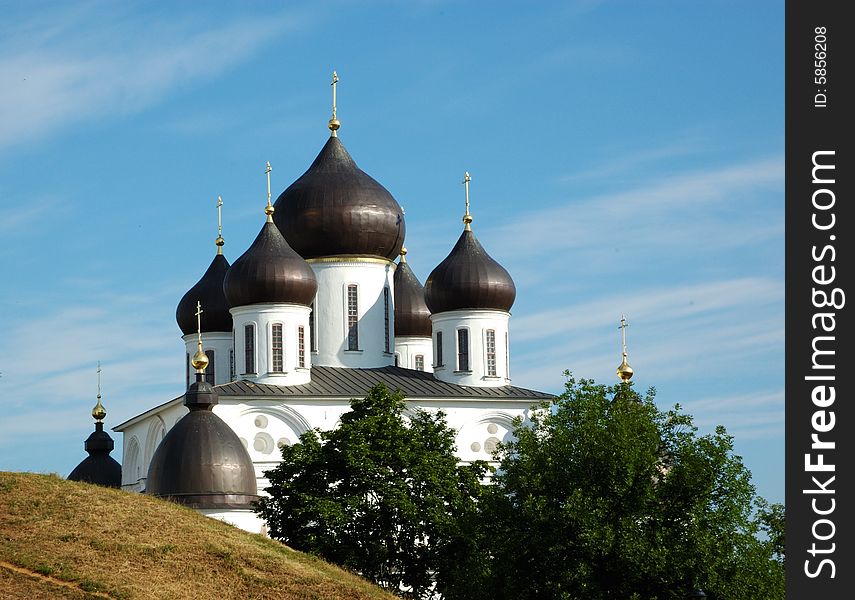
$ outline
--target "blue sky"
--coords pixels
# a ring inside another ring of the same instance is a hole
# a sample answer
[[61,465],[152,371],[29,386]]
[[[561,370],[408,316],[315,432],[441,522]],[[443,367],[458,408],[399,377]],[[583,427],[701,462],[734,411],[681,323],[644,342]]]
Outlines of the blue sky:
[[274,196],[304,172],[326,140],[332,70],[337,69],[340,136],[359,165],[389,189],[406,211],[408,260],[422,282],[449,250],[461,231],[463,170],[470,171],[473,228],[486,249],[510,271],[519,289],[511,323],[511,374],[517,385],[558,393],[564,371],[610,383],[620,359],[619,320],[625,312],[630,360],[638,387],[656,386],[663,409],[679,402],[705,432],[722,423],[733,436],[762,496],[783,501],[784,218],[783,3],[779,2],[423,2],[234,3],[0,2],[0,222],[0,469],[68,473],[83,457],[96,391],[95,364],[100,359],[108,427],[182,393],[184,348],[174,317],[175,304],[203,273],[215,251],[217,195],[223,195],[225,255],[234,262],[263,224],[266,198],[265,161],[271,161]]

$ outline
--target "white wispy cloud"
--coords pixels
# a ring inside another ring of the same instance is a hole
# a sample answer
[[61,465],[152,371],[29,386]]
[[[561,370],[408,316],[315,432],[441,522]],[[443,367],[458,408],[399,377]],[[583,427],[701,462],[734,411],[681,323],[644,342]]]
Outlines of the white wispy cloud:
[[41,138],[56,130],[79,122],[136,112],[152,105],[172,91],[218,75],[248,59],[295,21],[291,17],[271,15],[255,18],[241,18],[224,24],[203,26],[192,22],[176,25],[128,18],[112,5],[93,3],[75,7],[57,8],[56,16],[41,15],[38,26],[31,20],[20,23],[16,34],[9,36],[0,49],[0,149]]

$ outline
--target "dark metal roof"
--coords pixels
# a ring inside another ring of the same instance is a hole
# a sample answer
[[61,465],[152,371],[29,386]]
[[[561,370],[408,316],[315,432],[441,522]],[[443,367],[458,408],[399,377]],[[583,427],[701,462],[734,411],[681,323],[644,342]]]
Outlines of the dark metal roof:
[[247,251],[228,269],[223,284],[225,295],[231,307],[243,306],[260,303],[291,303],[309,306],[313,302],[317,289],[317,281],[313,271],[306,261],[291,248],[274,223],[267,222]]
[[84,446],[89,455],[68,476],[69,480],[86,482],[104,486],[117,488],[121,486],[121,465],[109,455],[115,446],[111,437],[103,430],[103,422],[96,422],[94,431],[87,439]]
[[432,337],[430,314],[424,299],[424,288],[405,260],[398,263],[394,276],[394,332],[396,336]]
[[347,255],[372,256],[394,260],[399,254],[406,234],[402,208],[386,189],[357,166],[338,137],[330,137],[309,169],[279,196],[275,204],[274,220],[292,247],[305,258],[312,258]]
[[425,301],[432,314],[461,309],[489,309],[509,311],[515,300],[516,292],[514,282],[506,269],[488,255],[471,230],[464,230],[451,252],[430,274],[425,285]]
[[489,400],[501,399],[538,401],[553,398],[550,394],[509,385],[498,387],[467,387],[440,381],[431,373],[391,366],[377,368],[361,369],[313,366],[311,370],[311,382],[305,385],[281,386],[255,383],[243,380],[220,385],[216,387],[220,396],[305,397],[338,397],[345,398],[364,397],[373,386],[382,381],[391,389],[399,389],[409,398],[480,399]]
[[146,493],[170,499],[195,508],[247,508],[257,497],[256,476],[251,458],[236,434],[224,421],[210,410],[217,402],[217,395],[213,388],[198,377],[185,396],[185,403],[190,411],[170,429],[157,448],[151,462],[147,476]]
[[231,332],[233,328],[233,323],[223,288],[223,282],[229,267],[229,263],[223,255],[217,254],[202,277],[181,299],[176,310],[176,319],[183,334],[192,334],[197,332],[197,321],[196,317],[197,301],[202,303],[203,311],[201,326],[202,332]]

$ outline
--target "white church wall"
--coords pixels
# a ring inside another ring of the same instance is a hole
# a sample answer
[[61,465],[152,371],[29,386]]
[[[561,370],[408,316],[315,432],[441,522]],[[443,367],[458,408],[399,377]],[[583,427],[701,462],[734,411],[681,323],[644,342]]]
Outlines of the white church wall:
[[[315,303],[314,321],[316,342],[315,364],[323,366],[361,368],[381,367],[394,364],[394,296],[393,277],[396,263],[382,259],[353,257],[333,257],[308,260],[318,280],[318,291]],[[348,349],[348,288],[351,284],[356,286],[358,302],[358,344],[355,350]],[[384,289],[388,289],[388,300],[384,300]],[[386,343],[388,330],[388,352]]]
[[[509,384],[509,356],[508,325],[510,316],[509,312],[494,310],[456,310],[431,315],[433,340],[436,341],[438,332],[442,333],[442,351],[434,350],[434,362],[438,361],[442,356],[442,365],[434,364],[435,376],[442,381],[461,385],[477,387],[499,387]],[[468,370],[459,364],[458,330],[466,330],[468,337]],[[492,330],[492,356],[488,356],[488,334]],[[491,358],[496,374],[490,373]]]
[[[230,309],[235,329],[234,338],[236,378],[276,385],[301,385],[309,382],[312,358],[310,350],[309,307],[295,304],[254,304]],[[272,348],[273,338],[273,325],[282,324],[282,360],[281,371],[276,370]],[[246,326],[252,327],[254,332],[253,350],[250,356],[252,364],[247,365]],[[299,328],[302,328],[302,351],[301,346]]]
[[[234,347],[232,332],[207,332],[202,334],[203,349],[206,353],[210,351],[214,351],[214,386],[231,381],[231,373],[232,369],[231,356]],[[198,334],[189,334],[182,337],[186,346],[185,358],[186,388],[195,381],[195,371],[189,362],[197,350]],[[211,373],[209,364],[205,374]]]
[[395,336],[395,353],[398,361],[397,366],[410,369],[418,369],[418,361],[417,357],[421,357],[422,370],[426,372],[433,372],[433,343],[431,338],[408,336]]
[[252,533],[267,534],[267,529],[265,521],[260,518],[255,512],[250,509],[200,509],[199,512],[206,516],[217,519],[230,524],[243,530]]

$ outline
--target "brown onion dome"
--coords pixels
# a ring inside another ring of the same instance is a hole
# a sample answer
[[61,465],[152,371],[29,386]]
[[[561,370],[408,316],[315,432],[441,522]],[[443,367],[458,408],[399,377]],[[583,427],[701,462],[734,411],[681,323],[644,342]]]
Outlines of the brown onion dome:
[[170,429],[157,448],[151,462],[147,476],[147,493],[172,500],[197,509],[248,508],[258,499],[255,470],[250,456],[235,432],[211,410],[218,401],[214,388],[202,379],[203,373],[197,373],[197,381],[190,386],[185,396],[185,405],[191,410]]
[[465,229],[451,252],[430,274],[425,285],[425,301],[432,314],[461,309],[487,309],[509,311],[514,302],[516,293],[514,282],[506,269],[488,255],[471,230]]
[[117,488],[121,487],[121,465],[109,455],[114,448],[114,442],[110,435],[103,430],[103,422],[95,422],[95,430],[86,440],[84,446],[89,456],[80,463],[68,476],[68,480],[85,482],[103,486]]
[[304,258],[339,256],[368,256],[394,260],[400,252],[405,234],[403,211],[391,194],[380,184],[357,166],[338,137],[330,137],[315,160],[305,173],[283,192],[276,201],[274,220],[292,247]]
[[233,328],[232,316],[229,311],[229,306],[223,288],[224,279],[229,267],[227,259],[221,254],[217,254],[202,277],[181,299],[176,310],[176,319],[181,330],[184,335],[197,334],[197,322],[196,313],[198,301],[204,308],[204,317],[201,332],[231,332]]
[[273,222],[267,221],[254,242],[244,254],[233,263],[226,274],[223,284],[224,292],[230,307],[235,307],[261,303],[290,303],[308,306],[314,301],[318,285],[314,273],[309,265],[288,243]]
[[402,256],[394,275],[394,333],[396,337],[401,336],[424,337],[430,338],[432,334],[430,312],[425,302],[424,288],[407,263],[405,257],[406,250],[402,250]]

